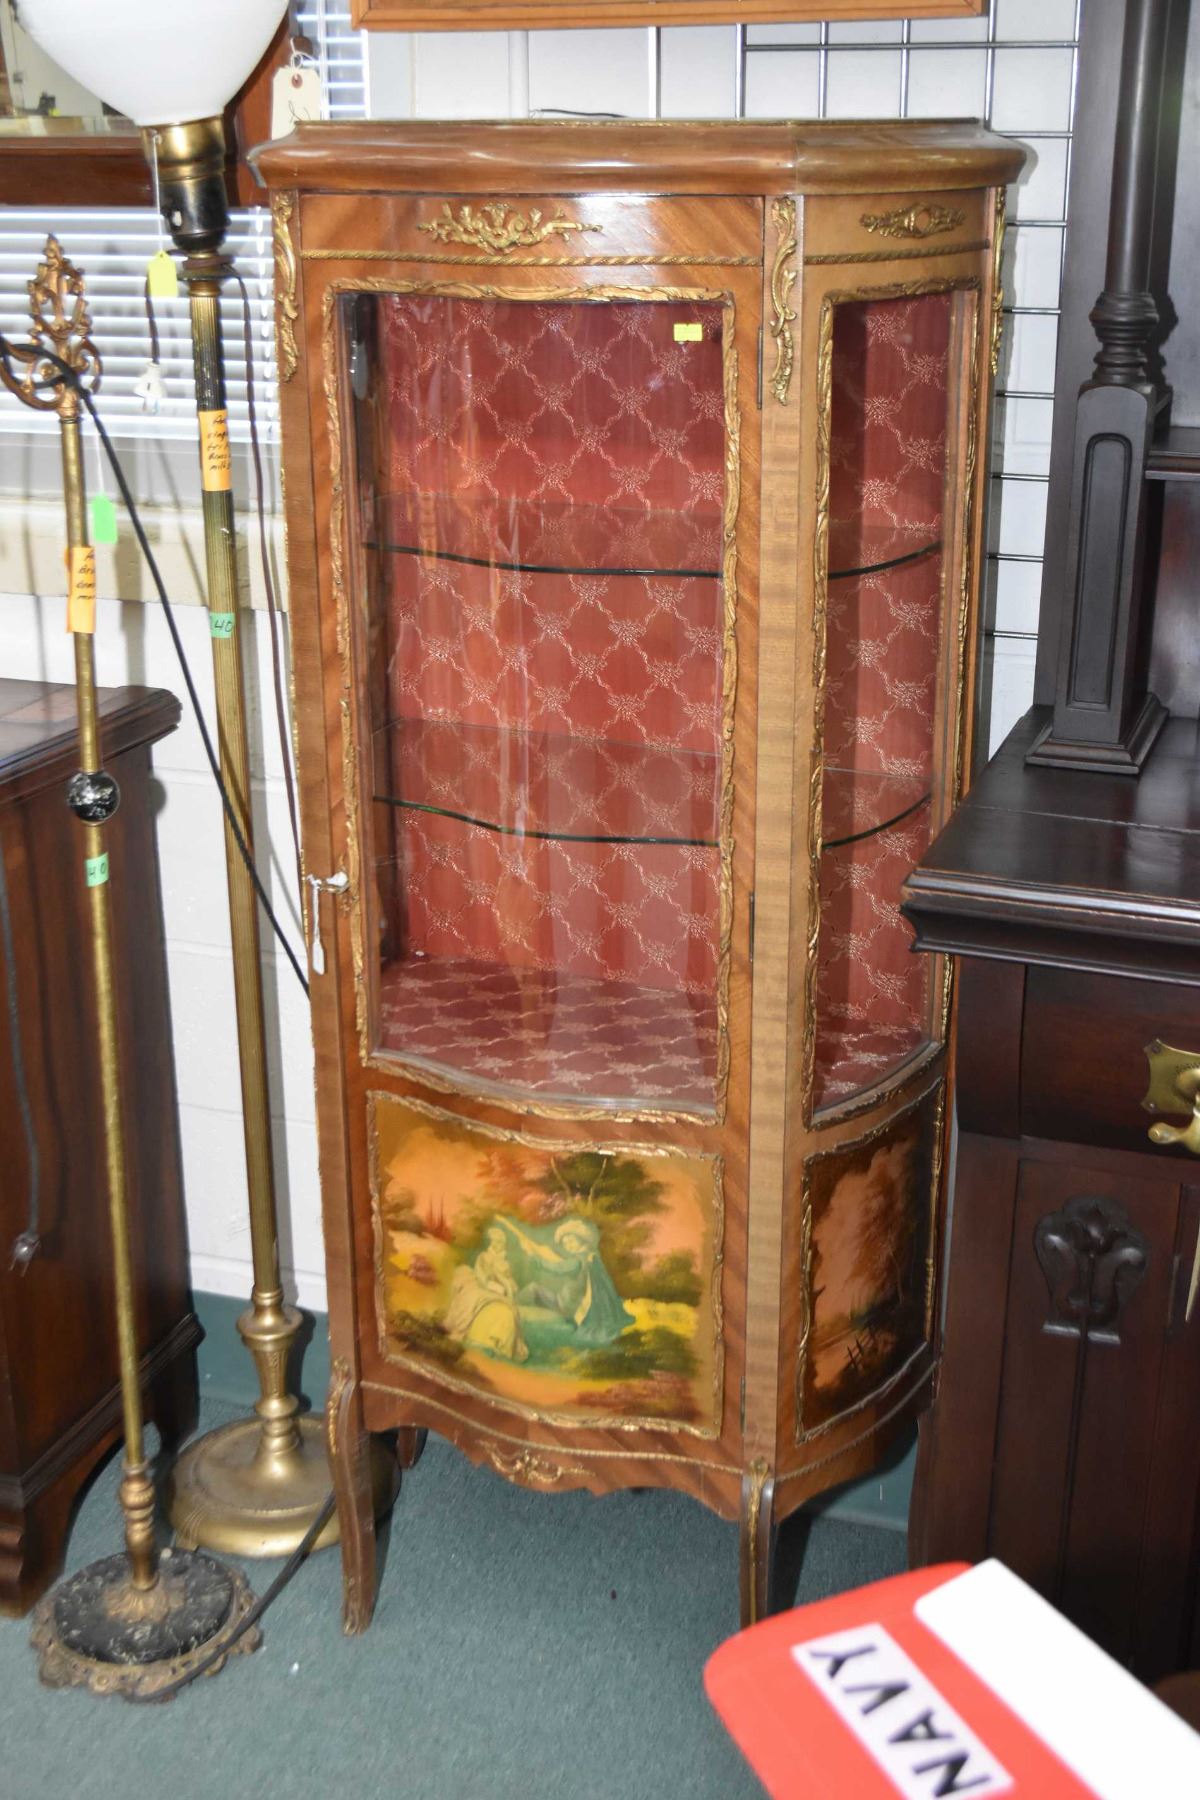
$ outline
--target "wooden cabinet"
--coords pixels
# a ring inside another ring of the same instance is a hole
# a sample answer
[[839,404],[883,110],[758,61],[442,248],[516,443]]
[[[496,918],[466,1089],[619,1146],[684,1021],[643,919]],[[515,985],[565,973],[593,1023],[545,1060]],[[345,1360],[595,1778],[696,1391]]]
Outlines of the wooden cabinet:
[[[17,968],[15,996],[0,958],[0,1437],[0,1610],[26,1611],[61,1568],[72,1505],[99,1460],[120,1438],[121,1415],[95,1015],[80,826],[66,803],[66,784],[77,767],[73,687],[0,679],[0,844]],[[122,787],[122,805],[107,829],[113,868],[113,925],[137,1316],[147,1408],[167,1442],[179,1442],[195,1424],[197,1396],[194,1348],[202,1333],[191,1308],[150,767],[150,746],[177,726],[179,704],[165,692],[126,687],[99,694],[104,765]],[[14,1001],[38,1173],[40,1251],[23,1272],[12,1264],[12,1245],[27,1223],[33,1173],[8,1015]]]
[[351,1625],[367,1621],[375,1585],[363,1433],[399,1427],[406,1460],[426,1426],[531,1488],[677,1486],[742,1524],[745,1614],[765,1606],[772,1523],[824,1487],[867,1470],[929,1388],[945,1094],[948,967],[910,954],[897,903],[902,876],[949,814],[966,766],[1001,197],[1022,152],[971,125],[522,125],[307,127],[258,159],[274,195],[285,468],[334,1378],[331,1408]]
[[[999,1556],[1119,1659],[1150,1680],[1200,1659],[1196,1577],[1200,1533],[1200,1308],[1191,1294],[1200,1262],[1200,1166],[1183,1144],[1152,1144],[1147,1048],[1162,1040],[1200,1061],[1200,917],[1192,875],[1199,790],[1195,720],[1169,720],[1140,779],[1025,768],[1024,756],[1049,713],[1036,707],[1018,727],[906,886],[906,908],[923,945],[958,948],[957,1145],[942,1356],[934,1405],[923,1421],[910,1529],[915,1561]],[[1180,1096],[1169,1123],[1182,1127],[1191,1104]],[[1141,964],[1154,978],[1114,974]]]

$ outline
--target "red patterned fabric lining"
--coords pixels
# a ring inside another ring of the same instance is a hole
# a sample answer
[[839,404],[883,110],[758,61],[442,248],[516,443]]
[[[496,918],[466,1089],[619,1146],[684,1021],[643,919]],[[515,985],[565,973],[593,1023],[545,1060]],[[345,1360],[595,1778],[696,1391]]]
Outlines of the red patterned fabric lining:
[[[825,710],[826,812],[830,821],[848,810],[835,785],[856,770],[895,778],[893,792],[879,779],[867,784],[880,821],[895,817],[931,780],[942,595],[942,556],[931,546],[943,533],[950,296],[842,304],[836,314],[833,358],[830,563]],[[931,809],[927,804],[896,825],[823,853],[821,873],[816,1104],[827,1105],[875,1082],[924,1041],[928,1033],[929,961],[910,955],[910,935],[898,911],[899,886],[929,841]],[[860,569],[906,554],[914,559],[888,569],[837,579],[837,570]]]
[[[386,722],[376,734],[375,771],[377,855],[400,872],[380,871],[389,896],[382,1028],[385,1042],[480,1077],[539,1090],[598,1094],[612,1087],[618,1042],[626,1094],[710,1101],[714,1071],[723,598],[719,579],[724,488],[722,317],[719,305],[520,303],[389,295],[378,312],[381,389],[375,491],[364,497],[365,527],[386,601]],[[677,837],[700,842],[635,845],[554,841],[534,834]],[[699,321],[701,342],[676,342],[674,325]]]

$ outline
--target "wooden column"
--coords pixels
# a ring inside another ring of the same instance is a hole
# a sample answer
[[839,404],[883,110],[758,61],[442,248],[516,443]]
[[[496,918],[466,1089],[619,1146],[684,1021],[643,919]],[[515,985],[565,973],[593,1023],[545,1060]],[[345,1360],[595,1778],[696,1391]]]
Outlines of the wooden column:
[[1146,683],[1150,617],[1143,574],[1152,500],[1145,478],[1152,438],[1170,397],[1151,377],[1147,353],[1160,316],[1149,285],[1170,0],[1129,0],[1126,15],[1111,197],[1105,286],[1090,315],[1099,342],[1094,375],[1078,392],[1055,703],[1052,723],[1028,752],[1030,763],[1138,774],[1167,714]]

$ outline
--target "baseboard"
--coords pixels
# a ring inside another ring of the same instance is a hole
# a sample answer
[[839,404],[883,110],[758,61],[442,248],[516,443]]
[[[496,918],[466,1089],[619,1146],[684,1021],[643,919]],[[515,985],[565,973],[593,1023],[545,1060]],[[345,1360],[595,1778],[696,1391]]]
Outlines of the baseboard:
[[[206,1333],[198,1352],[201,1397],[219,1400],[248,1410],[259,1396],[252,1363],[235,1327],[247,1303],[216,1293],[197,1292],[194,1297],[195,1311]],[[911,1442],[894,1457],[890,1465],[873,1476],[847,1484],[809,1503],[809,1515],[900,1531],[906,1531],[915,1457],[915,1442]],[[326,1314],[304,1310],[305,1325],[298,1353],[300,1392],[316,1408],[322,1406],[330,1375]]]

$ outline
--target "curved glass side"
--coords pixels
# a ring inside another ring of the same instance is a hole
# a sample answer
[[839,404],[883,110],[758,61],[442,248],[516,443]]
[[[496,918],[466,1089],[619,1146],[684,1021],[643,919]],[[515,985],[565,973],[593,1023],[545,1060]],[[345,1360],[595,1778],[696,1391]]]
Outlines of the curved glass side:
[[831,1107],[879,1084],[928,1042],[934,1029],[930,958],[910,954],[911,936],[899,912],[900,885],[931,840],[943,650],[945,544],[952,525],[955,483],[950,454],[955,294],[931,294],[837,302],[833,309],[830,411],[830,518],[827,579],[827,633],[814,1106]]

